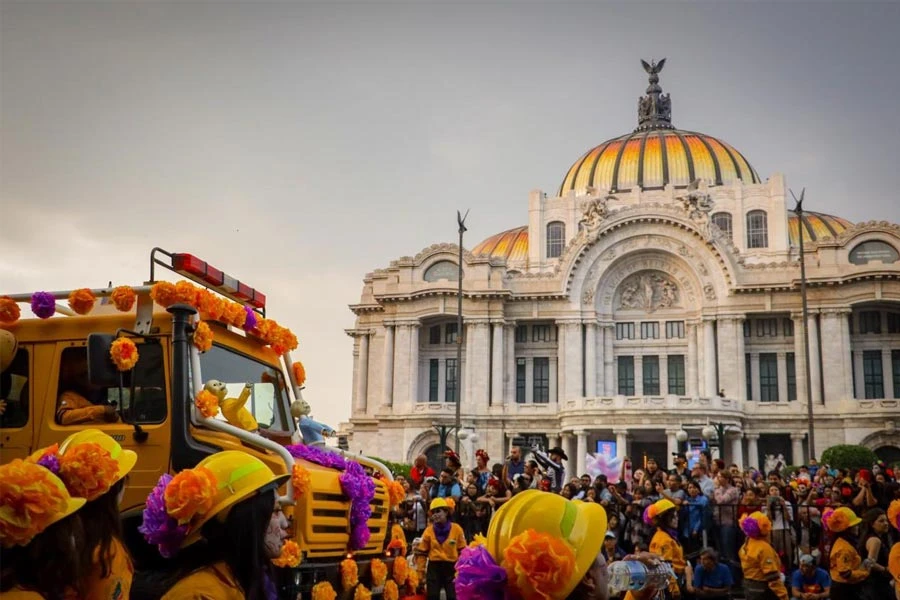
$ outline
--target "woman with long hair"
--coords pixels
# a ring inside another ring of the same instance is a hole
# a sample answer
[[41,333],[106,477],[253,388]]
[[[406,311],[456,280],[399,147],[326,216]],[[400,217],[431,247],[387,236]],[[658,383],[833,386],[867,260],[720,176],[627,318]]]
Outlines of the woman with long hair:
[[744,591],[746,600],[788,600],[788,592],[783,579],[780,558],[770,542],[771,538],[772,524],[766,515],[758,511],[741,517],[739,525],[746,538],[738,553],[744,577]]
[[849,507],[840,507],[836,509],[829,509],[824,512],[822,519],[825,526],[834,536],[829,556],[830,570],[832,581],[831,600],[857,600],[860,595],[864,582],[870,576],[869,564],[864,564],[860,555],[857,550],[858,544],[856,534],[861,520]]
[[62,482],[49,467],[17,459],[0,467],[0,543],[0,597],[4,600],[62,600],[80,594],[84,571],[77,549],[84,543],[84,533],[77,511],[85,505],[84,499],[71,497]]
[[669,587],[667,597],[672,598],[682,596],[680,589],[683,585],[686,567],[683,549],[679,541],[678,530],[679,518],[678,509],[674,503],[665,498],[655,502],[645,509],[643,517],[645,522],[654,526],[656,530],[649,545],[649,552],[658,556],[664,561],[670,563],[677,579],[672,581]]
[[165,474],[148,498],[141,531],[149,543],[157,545],[162,555],[168,557],[177,554],[173,570],[161,583],[160,588],[147,596],[167,600],[193,600],[207,598],[222,600],[263,600],[275,596],[275,590],[271,578],[270,561],[280,553],[286,534],[287,523],[279,509],[276,490],[288,479],[288,475],[277,476],[259,459],[239,451],[223,451],[206,458],[194,468],[183,471],[174,477]]
[[85,532],[84,544],[79,547],[82,563],[91,566],[82,588],[84,600],[100,600],[129,597],[134,571],[131,558],[123,543],[119,508],[124,492],[127,476],[137,462],[137,453],[122,448],[112,437],[96,429],[86,429],[69,436],[58,448],[52,447],[47,452],[56,451],[60,468],[59,475],[72,496],[86,499],[86,504],[80,512]]
[[885,598],[889,598],[892,592],[891,577],[888,571],[889,542],[888,535],[890,527],[886,512],[879,508],[872,508],[863,514],[860,529],[859,544],[857,548],[860,554],[871,567],[869,577],[863,582],[861,600],[879,600]]

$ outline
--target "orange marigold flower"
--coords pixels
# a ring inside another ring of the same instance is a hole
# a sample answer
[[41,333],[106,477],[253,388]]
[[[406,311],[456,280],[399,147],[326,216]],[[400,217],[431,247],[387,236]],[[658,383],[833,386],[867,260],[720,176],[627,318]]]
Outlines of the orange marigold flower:
[[376,558],[371,561],[370,568],[373,587],[380,587],[384,585],[387,578],[388,572],[387,566],[384,562],[377,558]]
[[340,564],[340,569],[342,586],[344,590],[349,590],[358,583],[358,564],[351,558],[346,558]]
[[275,566],[282,567],[296,567],[300,564],[301,558],[301,552],[298,544],[292,540],[288,540],[284,542],[281,551],[280,556],[272,560],[272,562]]
[[292,484],[294,489],[295,497],[303,496],[309,489],[311,484],[311,474],[307,469],[298,463],[294,463],[292,470]]
[[215,321],[221,321],[226,302],[220,297],[213,293],[206,290],[200,290],[197,295],[197,307],[204,319]]
[[60,470],[59,474],[71,496],[84,498],[89,501],[95,500],[107,492],[118,479],[119,466],[117,461],[111,457],[110,453],[97,443],[87,442],[69,447],[63,454],[59,455]]
[[161,281],[154,284],[151,288],[150,295],[153,300],[162,307],[167,308],[176,302],[177,298],[175,285],[169,282]]
[[391,481],[387,483],[389,500],[391,508],[397,506],[405,500],[406,496],[406,492],[401,483],[397,481]]
[[217,482],[214,474],[205,467],[196,467],[192,469],[187,469],[177,474],[166,487],[164,495],[167,513],[181,524],[187,523],[196,516],[205,514],[212,507],[217,491]]
[[246,320],[246,312],[241,304],[233,302],[226,302],[222,317],[224,322],[237,328],[242,328]]
[[136,300],[136,295],[133,289],[128,286],[119,286],[114,288],[110,294],[110,299],[118,311],[127,312],[131,310]]
[[0,506],[2,510],[0,521],[0,542],[5,547],[28,544],[34,536],[45,530],[58,515],[66,510],[67,504],[64,490],[54,475],[42,466],[16,459],[0,468]]
[[195,396],[195,404],[201,415],[207,418],[213,418],[219,413],[218,399],[216,395],[207,390],[203,389]]
[[202,321],[198,323],[198,324],[193,334],[193,345],[201,352],[205,352],[211,349],[214,337],[210,328],[206,322]]
[[185,280],[181,280],[175,284],[175,294],[176,302],[195,306],[198,304],[198,295],[199,289],[191,283]]
[[297,386],[303,386],[306,380],[306,373],[304,365],[299,361],[293,362],[292,368],[296,383]]
[[92,309],[96,300],[96,298],[89,288],[81,288],[71,292],[68,298],[68,304],[73,311],[80,315],[87,315]]
[[337,595],[331,584],[327,581],[322,581],[313,586],[311,593],[311,600],[335,600]]
[[355,588],[353,600],[371,600],[372,594],[370,590],[363,585],[360,585]]
[[383,600],[399,600],[399,590],[397,584],[393,580],[389,580],[384,584],[383,595]]
[[0,323],[11,324],[19,320],[21,313],[18,304],[8,296],[2,296],[0,299]]
[[274,321],[270,319],[266,319],[258,316],[257,323],[254,333],[255,336],[265,342],[269,344]]
[[543,598],[548,600],[558,595],[568,584],[574,572],[576,558],[573,549],[565,542],[548,534],[529,529],[512,539],[503,553],[503,562],[510,582],[523,598]]
[[118,370],[123,372],[131,370],[137,363],[139,359],[139,354],[136,346],[130,338],[120,337],[115,340],[111,345],[110,350],[110,358],[116,366]]
[[399,585],[403,585],[407,580],[410,574],[408,563],[404,557],[398,557],[393,564],[392,578]]
[[[410,593],[415,593],[419,585],[419,576],[417,571],[412,570],[408,572],[407,583]],[[405,563],[406,563],[406,559],[398,559]]]

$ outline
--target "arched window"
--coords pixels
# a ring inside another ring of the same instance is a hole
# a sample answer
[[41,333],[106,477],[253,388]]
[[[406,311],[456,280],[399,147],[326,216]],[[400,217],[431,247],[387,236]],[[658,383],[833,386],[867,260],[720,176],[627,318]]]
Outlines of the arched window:
[[733,239],[732,215],[727,212],[717,212],[712,215],[712,221],[722,232],[726,234],[729,240]]
[[423,279],[428,282],[433,282],[441,280],[458,281],[458,265],[452,261],[443,260],[435,263],[428,267],[424,274]]
[[546,258],[558,258],[562,253],[565,241],[565,223],[558,221],[554,221],[547,224],[547,235]]
[[759,210],[755,210],[747,213],[747,247],[751,249],[756,248],[768,248],[767,215],[765,211]]

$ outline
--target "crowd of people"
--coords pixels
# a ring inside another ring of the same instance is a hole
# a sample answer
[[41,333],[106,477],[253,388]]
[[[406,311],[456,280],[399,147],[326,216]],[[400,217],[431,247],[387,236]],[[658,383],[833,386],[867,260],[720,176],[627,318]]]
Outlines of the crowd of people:
[[[808,600],[821,598],[900,599],[889,569],[891,547],[895,549],[895,578],[900,576],[900,486],[893,471],[882,463],[860,470],[833,469],[813,461],[787,473],[780,469],[766,473],[725,464],[704,451],[691,467],[683,453],[674,454],[671,468],[663,469],[653,457],[631,473],[628,460],[624,460],[619,480],[612,484],[605,475],[567,474],[565,452],[557,447],[546,451],[513,447],[505,460],[492,463],[486,450],[477,450],[475,467],[463,468],[458,455],[448,450],[440,473],[428,466],[426,456],[418,456],[404,484],[407,500],[394,510],[412,548],[429,525],[429,505],[435,498],[452,504],[452,519],[469,543],[488,532],[492,518],[501,507],[527,490],[537,490],[602,507],[608,520],[601,551],[608,563],[646,551],[666,558],[680,578],[679,588],[670,593],[703,598],[727,598],[731,589],[758,590],[759,598],[784,596]],[[783,592],[770,589],[767,579],[776,572],[786,580]],[[779,568],[763,572],[749,565],[767,560]]]

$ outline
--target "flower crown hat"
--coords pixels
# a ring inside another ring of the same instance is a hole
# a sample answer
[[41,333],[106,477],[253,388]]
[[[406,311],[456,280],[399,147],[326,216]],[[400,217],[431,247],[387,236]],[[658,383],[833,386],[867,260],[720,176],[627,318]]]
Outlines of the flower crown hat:
[[900,500],[893,500],[889,506],[887,512],[888,519],[891,525],[895,527],[900,532]]
[[523,600],[563,600],[574,590],[593,564],[601,548],[607,525],[606,511],[598,504],[570,501],[561,496],[528,489],[516,495],[498,510],[491,521],[486,539],[480,545],[478,541],[463,551],[457,564],[456,592],[460,600],[519,598]]
[[763,513],[757,511],[747,515],[742,516],[739,523],[741,529],[746,536],[755,539],[766,537],[772,531],[772,524],[770,519]]
[[830,509],[825,511],[822,516],[822,520],[828,530],[834,533],[839,533],[859,524],[861,520],[849,507],[840,507],[833,510]]
[[72,496],[83,498],[90,502],[105,494],[112,486],[127,475],[137,463],[137,455],[134,451],[125,449],[109,435],[97,429],[85,429],[69,436],[60,444],[51,446],[33,455],[42,454],[37,460],[38,464],[46,466],[59,476]]
[[675,509],[677,507],[670,500],[663,498],[650,505],[644,510],[643,517],[644,522],[648,525],[652,525],[654,521],[667,512]]
[[202,526],[214,517],[223,522],[235,504],[262,491],[279,487],[291,477],[287,474],[277,475],[262,461],[242,451],[222,451],[205,458],[195,468],[185,470],[174,476],[164,474],[148,497],[142,524],[139,529],[149,543],[157,545],[161,554],[166,557],[174,555],[179,549],[200,540]]
[[85,499],[71,497],[61,479],[55,475],[47,467],[15,458],[11,463],[0,466],[0,545],[7,548],[19,545],[27,545],[36,536],[55,523],[74,513],[86,503]]

